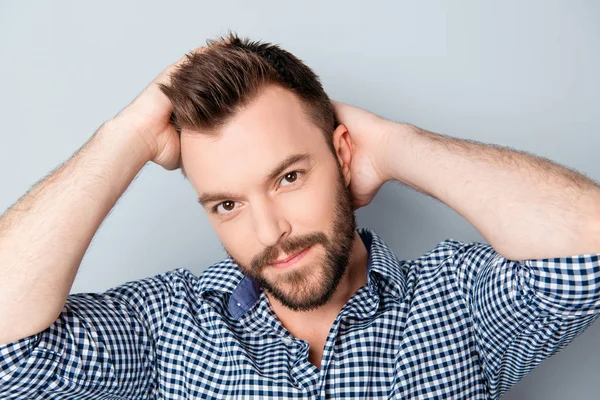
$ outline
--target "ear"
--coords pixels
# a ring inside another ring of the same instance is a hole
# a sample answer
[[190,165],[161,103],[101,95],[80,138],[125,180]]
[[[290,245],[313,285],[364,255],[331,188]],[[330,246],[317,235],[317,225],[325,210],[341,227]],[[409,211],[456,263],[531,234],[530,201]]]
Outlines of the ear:
[[353,148],[349,132],[347,128],[344,124],[340,124],[333,132],[333,144],[336,154],[337,159],[341,168],[345,181],[346,186],[350,185],[351,177],[350,166],[352,159]]

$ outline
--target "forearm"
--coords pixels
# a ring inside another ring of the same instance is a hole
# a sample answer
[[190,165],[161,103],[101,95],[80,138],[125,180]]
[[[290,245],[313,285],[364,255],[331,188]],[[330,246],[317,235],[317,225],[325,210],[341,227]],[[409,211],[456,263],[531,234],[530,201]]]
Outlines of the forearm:
[[394,123],[387,154],[388,168],[393,179],[403,182],[438,199],[452,208],[470,222],[495,249],[506,258],[517,260],[548,258],[600,252],[600,187],[591,179],[548,160],[508,148],[440,135],[409,125]]
[[39,332],[52,323],[64,305],[82,259],[95,233],[106,216],[140,170],[150,158],[136,136],[125,127],[108,122],[69,160],[36,185],[4,213],[0,221],[0,343],[4,343]]

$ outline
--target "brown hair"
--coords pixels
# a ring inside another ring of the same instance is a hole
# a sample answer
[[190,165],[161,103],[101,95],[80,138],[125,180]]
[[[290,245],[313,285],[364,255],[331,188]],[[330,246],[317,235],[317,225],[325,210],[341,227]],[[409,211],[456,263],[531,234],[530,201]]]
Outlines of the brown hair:
[[[200,51],[187,54],[186,59],[172,75],[169,85],[160,84],[161,91],[172,101],[174,109],[170,120],[179,132],[184,128],[209,134],[232,118],[240,107],[246,105],[259,94],[260,90],[269,85],[278,85],[290,91],[297,96],[309,118],[322,130],[330,150],[335,154],[332,139],[332,133],[337,124],[331,103],[317,75],[297,57],[277,45],[238,37],[235,33],[229,32],[226,37],[207,40],[207,46]],[[182,174],[187,177],[181,162]]]

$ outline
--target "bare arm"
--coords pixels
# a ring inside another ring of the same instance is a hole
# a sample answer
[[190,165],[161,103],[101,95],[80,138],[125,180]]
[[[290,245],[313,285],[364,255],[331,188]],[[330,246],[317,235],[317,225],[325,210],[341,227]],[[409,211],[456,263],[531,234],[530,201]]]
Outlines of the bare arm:
[[410,125],[393,123],[395,132],[390,138],[388,150],[388,160],[392,177],[433,196],[451,207],[467,219],[503,257],[515,260],[539,259],[600,252],[600,185],[585,176],[551,161],[528,153],[503,147],[436,134]]
[[333,105],[339,121],[346,126],[351,138],[352,149],[350,170],[354,172],[350,186],[357,207],[369,204],[383,183],[390,180],[399,181],[450,206],[474,226],[498,253],[510,260],[540,259],[600,252],[600,186],[592,179],[551,161],[528,153],[499,146],[455,138],[430,132],[412,125],[390,121],[360,108],[333,100]]
[[36,185],[5,213],[0,220],[0,343],[5,343],[42,331],[54,321],[65,303],[81,261],[95,233],[106,216],[143,166],[152,158],[138,143],[140,139],[109,121],[67,162]]
[[103,125],[82,148],[65,163],[36,185],[3,214],[0,220],[0,345],[43,331],[54,322],[65,304],[81,261],[93,237],[104,219],[141,169],[150,160],[169,170],[179,168],[179,136],[168,120],[173,106],[156,84],[166,82],[170,73],[183,59],[168,67],[126,108],[117,116]]

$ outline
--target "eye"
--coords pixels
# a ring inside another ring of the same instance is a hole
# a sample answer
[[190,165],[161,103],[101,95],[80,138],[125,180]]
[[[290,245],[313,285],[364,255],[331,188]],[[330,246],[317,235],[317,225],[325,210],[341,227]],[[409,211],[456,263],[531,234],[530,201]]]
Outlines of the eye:
[[284,182],[285,181],[289,183],[290,185],[283,185],[286,186],[290,186],[292,183],[293,185],[298,178],[298,177],[304,173],[304,171],[300,170],[296,170],[298,171],[291,171],[287,173],[281,178],[280,182]]
[[[230,213],[234,210],[235,205],[235,201],[228,200],[213,206],[212,210],[213,213],[222,215]],[[219,211],[219,207],[223,207],[221,208],[226,211],[225,212],[221,212]]]
[[[212,213],[219,215],[226,215],[232,213],[235,209],[235,201],[228,200],[215,205],[212,209]],[[290,186],[296,183],[300,176],[301,176],[306,172],[303,170],[295,170],[287,173],[281,177],[280,182],[287,182],[289,183],[282,186]]]

